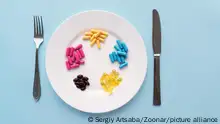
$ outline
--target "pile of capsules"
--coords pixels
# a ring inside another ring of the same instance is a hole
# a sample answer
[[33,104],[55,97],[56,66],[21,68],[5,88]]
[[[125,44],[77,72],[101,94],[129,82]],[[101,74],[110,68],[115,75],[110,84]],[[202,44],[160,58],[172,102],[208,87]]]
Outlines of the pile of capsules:
[[114,47],[116,51],[113,52],[109,54],[110,61],[113,63],[116,61],[118,61],[119,65],[120,64],[119,68],[121,69],[127,66],[128,64],[129,63],[125,60],[127,57],[128,49],[127,45],[123,42],[119,40],[116,40],[116,44],[117,43]]
[[109,74],[105,73],[104,72],[100,79],[100,81],[101,85],[104,90],[105,91],[109,93],[110,94],[112,94],[113,91],[115,87],[116,87],[121,83],[122,79],[123,78],[119,77],[119,73],[117,72],[115,71],[117,70],[111,70],[113,71]]
[[108,33],[104,31],[95,29],[91,29],[90,31],[86,32],[85,33],[83,39],[84,40],[90,40],[90,45],[92,46],[96,43],[98,48],[100,49],[101,47],[100,42],[104,42],[107,37],[108,37]]
[[87,88],[85,87],[90,85],[90,84],[88,80],[89,80],[89,78],[80,74],[78,75],[77,76],[77,77],[73,79],[73,81],[78,89],[81,89],[83,91]]
[[78,68],[80,65],[85,63],[84,60],[82,60],[85,56],[84,52],[82,48],[83,47],[82,44],[79,44],[79,45],[74,48],[75,47],[68,47],[66,50],[66,58],[67,56],[66,66],[67,70],[72,70],[70,69]]

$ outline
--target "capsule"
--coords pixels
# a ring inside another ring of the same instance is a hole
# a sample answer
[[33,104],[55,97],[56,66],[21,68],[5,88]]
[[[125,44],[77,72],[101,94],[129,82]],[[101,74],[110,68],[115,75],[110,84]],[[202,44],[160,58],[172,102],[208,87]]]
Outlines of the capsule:
[[125,62],[121,64],[120,64],[119,68],[121,69],[127,66],[128,64],[129,63]]
[[83,59],[85,56],[85,55],[82,49],[79,49],[80,54],[82,57]]
[[72,47],[71,46],[69,56],[72,57],[73,56],[74,48]]
[[117,44],[118,44],[119,48],[123,48],[122,44],[120,40],[116,40]]
[[102,42],[106,41],[102,38],[98,37],[97,39]]
[[114,59],[112,54],[109,54],[109,57],[112,63],[114,62]]
[[74,54],[76,62],[79,61],[80,61],[80,59],[77,53],[75,51]]
[[82,48],[82,44],[80,44],[74,49],[77,50],[79,49]]
[[75,64],[71,66],[71,70],[72,69],[76,68],[80,66],[79,64]]
[[119,55],[116,53],[117,59],[118,62],[121,63],[121,59]]
[[116,44],[114,47],[116,51],[120,51],[120,49]]
[[98,40],[96,40],[97,47],[100,49],[101,48],[100,41]]
[[70,49],[69,46],[66,50],[66,57],[68,57],[70,53]]
[[91,29],[90,32],[92,32],[94,34],[98,32],[99,32],[99,30],[93,29]]
[[73,62],[70,56],[69,55],[68,60],[69,64],[72,65],[73,63]]
[[92,36],[94,34],[91,32],[85,32],[85,34],[83,35],[88,36]]
[[95,39],[95,35],[92,35],[91,39],[90,37],[90,41],[93,41]]
[[126,62],[125,61],[125,60],[124,56],[120,56],[121,62],[122,63]]
[[89,44],[92,46],[96,43],[96,39],[93,39],[91,43]]
[[106,36],[108,36],[108,33],[104,31],[101,31],[101,35],[102,34]]
[[68,61],[66,61],[66,66],[67,70],[70,70],[71,69],[70,65]]
[[100,35],[99,37],[104,39],[108,36],[105,35]]
[[81,60],[82,57],[80,53],[78,49],[76,52]]
[[96,32],[98,33],[94,34],[95,38],[99,37],[100,33],[101,32]]
[[91,38],[91,36],[85,36],[84,35],[83,40],[90,40]]
[[122,56],[126,56],[126,52],[117,51],[117,54]]
[[118,60],[117,57],[116,52],[112,52],[112,56],[113,54],[114,61]]
[[122,44],[123,48],[125,51],[126,52],[128,52],[128,48],[126,44],[123,42]]

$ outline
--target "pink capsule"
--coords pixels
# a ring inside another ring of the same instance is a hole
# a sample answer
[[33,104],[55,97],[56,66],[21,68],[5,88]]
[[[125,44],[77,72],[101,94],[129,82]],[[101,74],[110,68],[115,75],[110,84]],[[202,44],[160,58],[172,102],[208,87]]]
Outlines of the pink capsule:
[[70,53],[70,49],[69,46],[66,50],[66,57],[68,57]]
[[79,49],[80,54],[83,59],[85,56],[85,55],[82,49]]
[[80,53],[79,50],[76,50],[76,52],[81,60],[82,57]]
[[71,58],[72,61],[75,62],[75,57],[74,54]]
[[70,65],[68,61],[66,61],[66,66],[67,70],[70,70],[71,69]]
[[78,61],[80,61],[80,59],[77,53],[75,51],[74,54],[76,63]]
[[69,56],[72,57],[73,55],[73,47],[70,47],[70,51]]
[[68,60],[69,64],[72,65],[73,63],[72,59],[69,55]]
[[81,62],[80,60],[80,64],[84,64],[86,62],[82,60]]
[[82,48],[82,44],[79,44],[75,49],[77,50]]
[[77,64],[73,64],[75,65],[71,65],[71,67],[72,69],[77,68],[81,65]]

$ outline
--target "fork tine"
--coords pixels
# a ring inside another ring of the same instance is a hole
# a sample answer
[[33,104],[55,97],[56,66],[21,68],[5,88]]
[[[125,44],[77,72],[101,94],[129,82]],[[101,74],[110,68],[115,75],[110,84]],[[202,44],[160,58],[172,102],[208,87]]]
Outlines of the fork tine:
[[39,37],[40,33],[40,23],[39,16],[37,16],[37,34]]
[[36,28],[37,28],[36,23],[36,16],[33,16],[34,24],[34,36],[36,36],[36,31],[37,33]]
[[44,33],[43,22],[42,16],[40,16],[41,26],[41,34],[43,37]]

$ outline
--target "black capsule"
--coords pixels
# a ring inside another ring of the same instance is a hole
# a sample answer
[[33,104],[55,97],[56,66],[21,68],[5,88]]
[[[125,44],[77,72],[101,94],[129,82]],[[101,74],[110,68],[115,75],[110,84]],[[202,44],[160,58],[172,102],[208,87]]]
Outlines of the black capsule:
[[76,85],[77,88],[81,89],[81,86],[80,85]]
[[83,78],[83,74],[82,76],[81,74],[77,76],[77,78],[82,79]]
[[81,89],[83,92],[86,88],[87,87],[82,87]]
[[89,86],[91,84],[87,81],[85,81],[85,84]]
[[88,77],[83,77],[84,82],[85,81],[88,81]]
[[74,82],[78,82],[78,78],[76,78],[72,81]]

